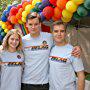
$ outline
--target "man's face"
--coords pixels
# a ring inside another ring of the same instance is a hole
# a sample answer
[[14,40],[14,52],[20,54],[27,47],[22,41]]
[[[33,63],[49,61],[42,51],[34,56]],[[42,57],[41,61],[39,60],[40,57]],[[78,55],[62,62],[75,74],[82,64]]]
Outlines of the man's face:
[[56,43],[60,43],[65,42],[66,33],[65,28],[65,27],[62,23],[61,25],[54,25],[53,28],[53,36],[54,40]]
[[42,23],[40,23],[38,18],[33,18],[35,19],[30,19],[26,22],[28,23],[26,24],[29,30],[30,34],[36,34],[40,32],[41,24]]

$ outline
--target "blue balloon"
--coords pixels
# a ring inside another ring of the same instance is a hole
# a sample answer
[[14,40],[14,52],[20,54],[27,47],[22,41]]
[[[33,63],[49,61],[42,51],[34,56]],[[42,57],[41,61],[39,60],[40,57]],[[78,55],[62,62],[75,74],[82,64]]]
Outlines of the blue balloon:
[[0,35],[0,41],[4,40],[3,39],[3,36]]
[[8,6],[7,9],[9,12],[10,10],[12,7],[13,6]]
[[9,11],[8,10],[4,10],[3,12],[3,16],[4,15],[7,17],[9,15]]
[[7,21],[7,17],[4,15],[2,15],[1,18],[2,21],[5,22]]

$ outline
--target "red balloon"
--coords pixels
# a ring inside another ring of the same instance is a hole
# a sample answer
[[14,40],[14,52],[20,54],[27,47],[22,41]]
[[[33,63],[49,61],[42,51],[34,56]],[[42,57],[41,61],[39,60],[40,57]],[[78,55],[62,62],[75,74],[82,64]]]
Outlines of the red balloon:
[[20,3],[17,7],[18,10],[23,7],[22,6]]
[[51,19],[54,14],[54,9],[50,6],[48,6],[43,9],[43,14],[46,18],[47,20]]
[[58,19],[60,19],[62,16],[62,10],[57,7],[55,7],[54,10],[54,17]]
[[64,9],[68,0],[57,0],[56,5],[57,3],[57,5],[60,9]]
[[16,16],[13,15],[13,17],[12,15],[10,19],[11,23],[16,24],[18,23],[18,18],[17,20]]
[[16,7],[12,7],[10,10],[10,11],[9,15],[13,16],[11,15],[16,15],[18,13],[18,9]]
[[56,6],[56,1],[58,0],[49,0],[49,1],[52,5]]
[[9,30],[10,30],[14,27],[12,25],[8,25],[7,28]]

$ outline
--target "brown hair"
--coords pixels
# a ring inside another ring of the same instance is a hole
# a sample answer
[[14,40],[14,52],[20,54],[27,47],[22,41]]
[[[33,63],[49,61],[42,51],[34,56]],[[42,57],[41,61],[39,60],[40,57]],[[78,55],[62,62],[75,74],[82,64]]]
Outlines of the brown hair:
[[40,23],[41,21],[41,19],[39,14],[35,12],[31,12],[33,13],[28,14],[26,20],[27,22],[29,19],[33,19],[38,18]]
[[19,36],[20,42],[19,40],[19,45],[17,46],[17,50],[22,50],[22,40],[21,35],[19,31],[20,30],[14,29],[13,29],[9,31],[4,38],[3,41],[2,46],[3,44],[3,49],[6,50],[8,49],[8,40],[11,35],[16,34]]
[[67,23],[65,23],[61,21],[55,21],[54,23],[53,21],[52,27],[55,25],[64,25],[65,29],[66,32],[67,27]]

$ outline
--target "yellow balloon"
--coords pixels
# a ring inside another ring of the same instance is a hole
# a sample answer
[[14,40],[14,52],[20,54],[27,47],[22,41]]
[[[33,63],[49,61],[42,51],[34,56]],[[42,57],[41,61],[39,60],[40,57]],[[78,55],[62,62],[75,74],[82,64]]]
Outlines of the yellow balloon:
[[72,1],[68,1],[66,4],[66,8],[69,12],[74,13],[77,9],[78,6]]
[[85,0],[70,0],[72,1],[77,5],[79,5],[83,3],[84,3]]
[[22,17],[25,17],[25,19],[28,13],[25,11],[22,12]]
[[9,30],[8,29],[4,29],[4,31],[6,34]]
[[25,11],[29,14],[31,9],[35,7],[34,6],[30,4],[25,7]]
[[26,22],[26,18],[24,17],[22,17],[22,21],[25,22]]
[[2,24],[2,28],[5,29],[6,29],[6,24]]
[[32,3],[32,5],[34,5],[38,2],[41,2],[43,0],[33,0]]
[[22,20],[18,20],[19,24],[23,24]]
[[62,21],[65,22],[70,22],[71,20],[71,18],[67,18],[61,17]]
[[65,18],[72,18],[72,15],[74,15],[65,9],[62,11],[62,16]]

